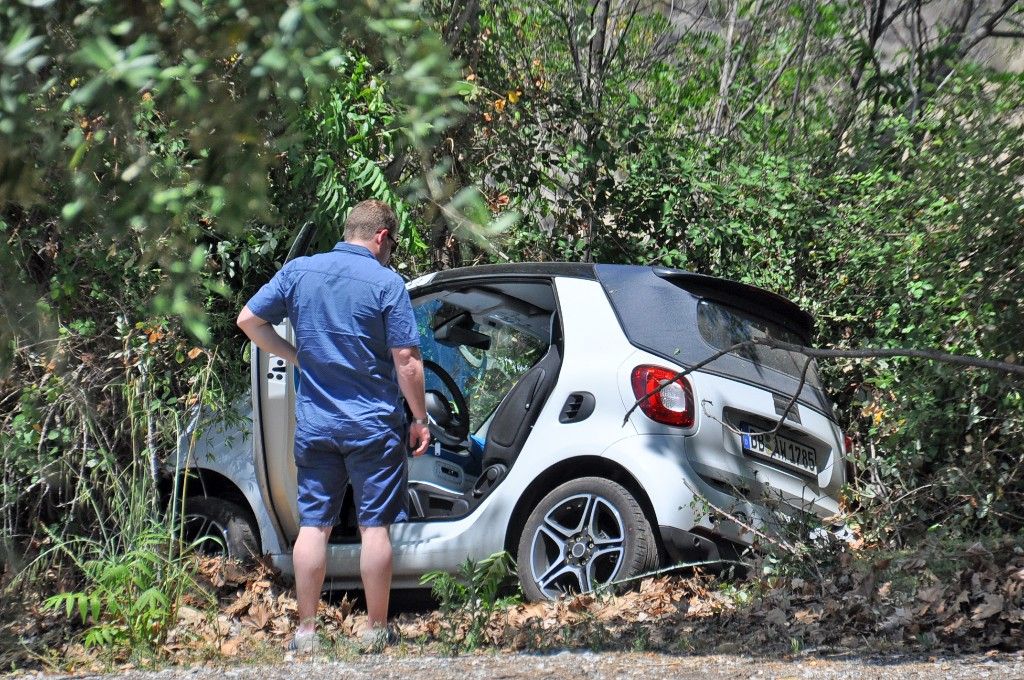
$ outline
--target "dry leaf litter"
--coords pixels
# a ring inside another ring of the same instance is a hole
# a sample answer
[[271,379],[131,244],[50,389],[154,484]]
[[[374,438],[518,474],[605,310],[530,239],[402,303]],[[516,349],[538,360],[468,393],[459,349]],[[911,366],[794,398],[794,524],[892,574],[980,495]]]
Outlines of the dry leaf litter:
[[[869,560],[845,552],[822,580],[767,579],[742,598],[712,575],[662,576],[643,579],[637,589],[616,595],[580,595],[549,603],[521,604],[496,612],[488,620],[483,637],[485,646],[504,651],[540,651],[570,648],[734,653],[754,649],[768,656],[811,650],[916,650],[920,652],[1024,651],[1024,558],[1011,549],[992,551],[977,543],[940,575],[921,557]],[[199,584],[218,599],[219,609],[209,614],[198,593],[187,597],[161,651],[171,664],[281,658],[293,629],[296,607],[292,589],[266,561],[247,567],[215,557],[199,561]],[[108,667],[74,641],[76,630],[59,616],[38,611],[38,603],[0,625],[0,668],[57,665],[66,669],[95,670]],[[465,632],[469,623],[436,611],[425,614],[400,614],[396,620],[405,642],[400,653],[438,653],[453,630]],[[319,616],[323,637],[336,641],[343,653],[353,653],[352,636],[362,629],[365,617],[346,596],[321,605]]]

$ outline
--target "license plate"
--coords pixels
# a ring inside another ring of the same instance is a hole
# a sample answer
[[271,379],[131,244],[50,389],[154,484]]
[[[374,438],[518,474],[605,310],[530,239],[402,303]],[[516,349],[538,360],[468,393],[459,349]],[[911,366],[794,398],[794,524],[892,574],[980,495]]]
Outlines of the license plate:
[[[764,435],[753,435],[745,431],[742,435],[742,448],[747,454],[770,461],[784,467],[812,475],[817,475],[817,460],[814,448],[801,444],[780,434]],[[754,429],[747,425],[743,425],[742,429]]]

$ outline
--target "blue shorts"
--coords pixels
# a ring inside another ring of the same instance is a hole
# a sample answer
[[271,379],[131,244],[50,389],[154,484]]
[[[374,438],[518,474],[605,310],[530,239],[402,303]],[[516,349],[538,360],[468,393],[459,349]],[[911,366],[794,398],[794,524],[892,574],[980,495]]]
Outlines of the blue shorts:
[[297,495],[300,527],[327,527],[336,525],[339,520],[347,483],[351,480],[357,520],[359,527],[377,527],[408,521],[407,451],[403,435],[396,431],[390,431],[373,440],[353,443],[326,436],[305,436],[296,431],[295,444],[295,458],[297,470]]

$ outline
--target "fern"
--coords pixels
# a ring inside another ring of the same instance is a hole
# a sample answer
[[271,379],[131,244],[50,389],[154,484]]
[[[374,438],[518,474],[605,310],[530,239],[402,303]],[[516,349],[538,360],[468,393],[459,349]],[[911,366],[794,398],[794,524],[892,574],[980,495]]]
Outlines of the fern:
[[[69,618],[78,618],[86,628],[83,641],[86,647],[104,647],[121,646],[155,649],[161,644],[175,619],[179,601],[186,590],[197,590],[186,554],[191,546],[186,546],[185,554],[167,550],[174,540],[172,529],[154,523],[152,527],[142,530],[132,543],[135,547],[123,552],[120,543],[83,540],[71,542],[58,542],[57,547],[67,553],[79,564],[85,578],[82,591],[55,594],[44,602],[44,609],[63,612]],[[92,559],[82,560],[79,552],[89,552],[95,555]]]

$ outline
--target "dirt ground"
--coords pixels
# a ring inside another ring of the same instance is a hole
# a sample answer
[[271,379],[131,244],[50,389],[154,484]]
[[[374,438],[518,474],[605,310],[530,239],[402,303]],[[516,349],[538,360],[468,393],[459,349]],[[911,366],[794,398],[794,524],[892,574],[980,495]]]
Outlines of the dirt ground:
[[490,653],[452,657],[405,655],[400,649],[383,654],[344,660],[288,660],[278,664],[172,668],[156,672],[122,671],[111,675],[30,676],[48,680],[67,677],[127,680],[283,680],[287,678],[344,678],[354,680],[499,680],[556,678],[598,680],[641,678],[720,679],[745,679],[762,680],[846,678],[866,679],[899,678],[993,678],[1024,678],[1024,653],[997,653],[931,657],[915,657],[895,655],[867,656],[804,654],[789,658],[769,659],[743,655],[674,655],[654,653],[589,652],[565,651],[544,655],[530,654]]

